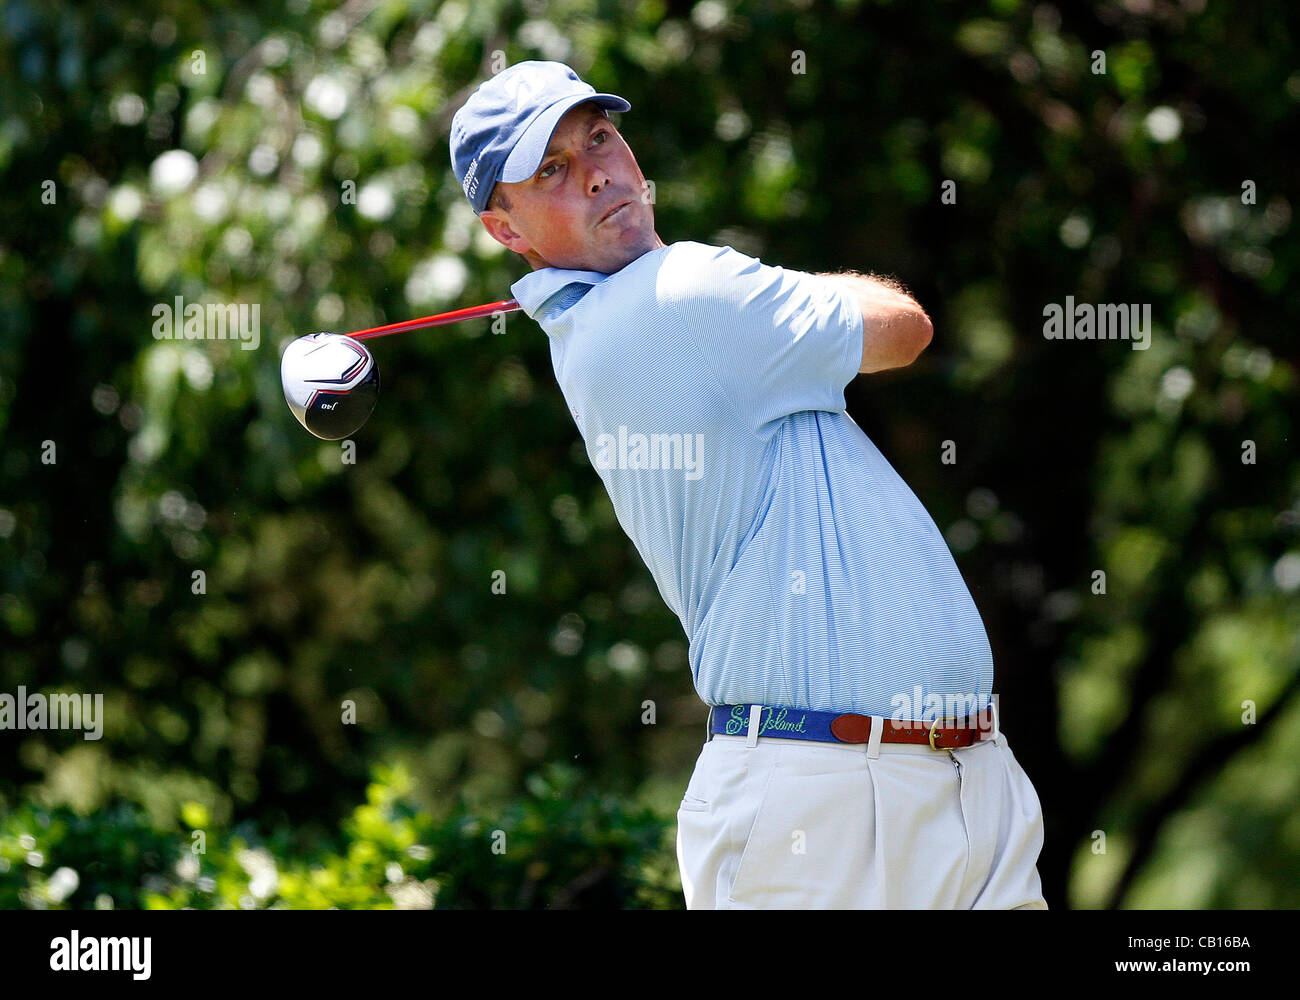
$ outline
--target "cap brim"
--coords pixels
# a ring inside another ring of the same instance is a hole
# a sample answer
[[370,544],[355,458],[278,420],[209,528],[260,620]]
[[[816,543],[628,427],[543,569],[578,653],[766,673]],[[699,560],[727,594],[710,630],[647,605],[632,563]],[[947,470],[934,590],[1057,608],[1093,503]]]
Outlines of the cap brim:
[[542,161],[554,130],[567,112],[580,104],[591,102],[607,109],[622,112],[630,110],[630,103],[614,94],[592,93],[578,95],[560,100],[537,116],[517,142],[505,162],[498,180],[507,183],[517,183],[528,179],[536,172]]

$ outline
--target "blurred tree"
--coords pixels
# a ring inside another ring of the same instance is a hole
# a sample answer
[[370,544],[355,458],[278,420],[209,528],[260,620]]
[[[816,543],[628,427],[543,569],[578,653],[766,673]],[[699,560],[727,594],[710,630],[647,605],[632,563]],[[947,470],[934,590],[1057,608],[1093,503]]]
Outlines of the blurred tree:
[[[482,233],[448,169],[449,115],[493,68],[527,58],[559,59],[633,103],[619,123],[655,190],[663,238],[724,242],[785,266],[897,273],[932,313],[937,337],[916,367],[851,383],[849,409],[943,527],[990,629],[1006,731],[1043,799],[1049,829],[1040,867],[1053,906],[1300,906],[1300,767],[1296,766],[1300,481],[1294,446],[1298,245],[1291,234],[1299,79],[1294,12],[1171,2],[1067,7],[1002,0],[924,8],[889,2],[499,2],[81,6],[8,0],[0,23],[0,689],[104,693],[106,738],[10,731],[0,762],[0,812],[67,807],[87,819],[86,837],[145,820],[97,808],[136,802],[161,830],[191,801],[219,822],[283,832],[290,855],[336,841],[378,758],[407,760],[430,815],[462,795],[468,810],[507,810],[546,761],[579,767],[589,783],[671,812],[698,749],[703,711],[690,688],[683,633],[617,522],[554,384],[545,336],[523,315],[378,343],[385,395],[346,465],[341,447],[310,439],[286,412],[276,377],[281,345],[312,329],[346,330],[501,297],[524,268]],[[1067,301],[1150,304],[1150,346],[1045,340],[1043,307]],[[157,309],[187,303],[242,303],[258,308],[257,341],[157,340]],[[461,884],[466,899],[499,898],[511,869]],[[656,702],[657,725],[642,725],[643,702]]]

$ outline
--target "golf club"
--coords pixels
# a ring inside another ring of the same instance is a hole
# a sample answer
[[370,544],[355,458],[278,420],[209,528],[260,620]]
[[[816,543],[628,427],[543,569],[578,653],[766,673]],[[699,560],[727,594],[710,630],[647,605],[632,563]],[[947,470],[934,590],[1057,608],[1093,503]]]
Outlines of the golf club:
[[359,340],[366,340],[394,334],[488,316],[498,312],[505,313],[519,310],[521,306],[515,300],[511,299],[481,305],[349,333],[347,336]]
[[282,386],[287,403],[299,422],[313,435],[324,440],[340,440],[356,432],[365,423],[377,403],[379,384],[378,364],[362,341],[521,309],[515,300],[509,299],[362,330],[343,335],[320,332],[299,337],[290,344],[283,355],[281,368]]

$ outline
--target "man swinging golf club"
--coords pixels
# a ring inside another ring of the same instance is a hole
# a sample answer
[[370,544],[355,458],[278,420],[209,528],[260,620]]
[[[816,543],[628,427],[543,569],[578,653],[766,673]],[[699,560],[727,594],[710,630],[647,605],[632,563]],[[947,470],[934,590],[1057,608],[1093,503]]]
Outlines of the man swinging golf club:
[[931,324],[922,308],[895,283],[855,274],[810,274],[765,264],[730,248],[659,239],[644,175],[607,112],[631,109],[623,98],[596,91],[559,62],[522,62],[483,83],[453,117],[449,146],[455,175],[488,232],[533,268],[510,288],[523,309],[548,335],[556,378],[619,518],[686,632],[695,690],[710,707],[708,733],[678,813],[678,857],[687,908],[1046,908],[1036,867],[1044,833],[1038,797],[997,725],[991,651],[981,618],[937,527],[915,496],[846,411],[844,388],[855,376],[909,365],[931,340]]

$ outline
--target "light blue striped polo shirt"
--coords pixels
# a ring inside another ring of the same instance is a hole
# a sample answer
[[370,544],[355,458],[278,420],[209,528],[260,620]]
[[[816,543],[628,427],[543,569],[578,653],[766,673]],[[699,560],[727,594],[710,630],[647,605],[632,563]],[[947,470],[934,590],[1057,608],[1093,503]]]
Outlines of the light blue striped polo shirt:
[[985,706],[993,685],[992,655],[981,617],[939,530],[920,502],[846,410],[844,388],[861,367],[863,322],[855,299],[828,279],[763,263],[727,247],[680,242],[647,253],[614,274],[547,268],[530,273],[511,286],[515,298],[549,337],[555,375],[617,515],[689,639],[689,662],[696,691],[706,704],[754,703],[928,720],[956,705]]

